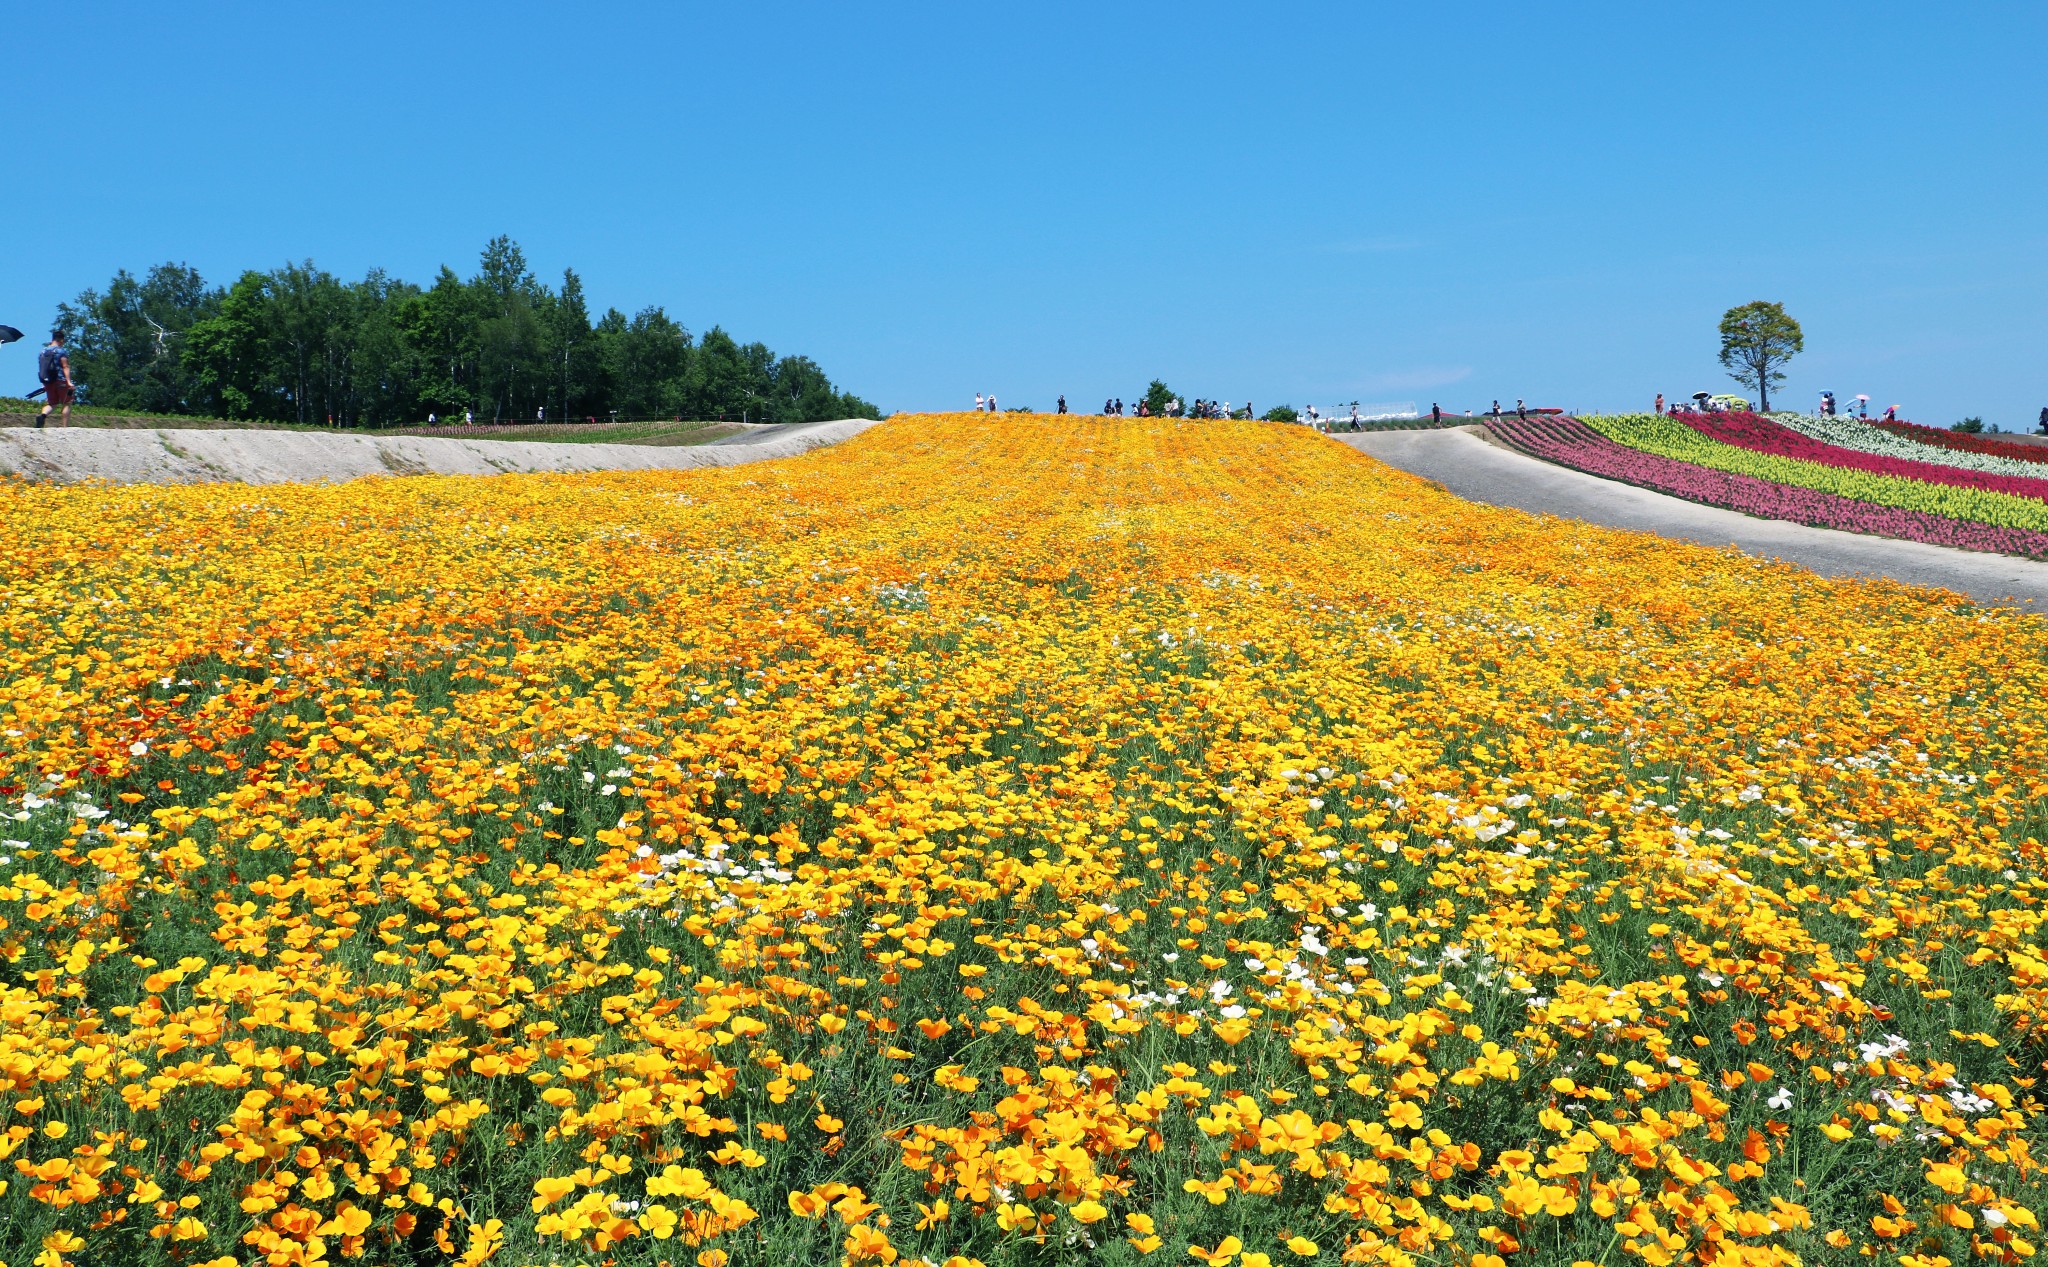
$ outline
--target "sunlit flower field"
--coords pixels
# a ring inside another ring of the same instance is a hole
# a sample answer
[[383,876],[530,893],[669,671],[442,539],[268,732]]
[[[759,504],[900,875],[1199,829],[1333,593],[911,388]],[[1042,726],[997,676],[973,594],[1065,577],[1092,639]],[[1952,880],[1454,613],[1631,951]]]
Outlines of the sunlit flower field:
[[0,488],[0,1180],[0,1261],[12,1264],[442,1263],[1417,1264],[2016,1262],[2036,1254],[2048,952],[2043,947],[2048,621],[1899,585],[1835,583],[1745,557],[1472,506],[1303,429],[1268,424],[968,416],[903,418],[800,460],[686,473],[381,480],[332,487]]

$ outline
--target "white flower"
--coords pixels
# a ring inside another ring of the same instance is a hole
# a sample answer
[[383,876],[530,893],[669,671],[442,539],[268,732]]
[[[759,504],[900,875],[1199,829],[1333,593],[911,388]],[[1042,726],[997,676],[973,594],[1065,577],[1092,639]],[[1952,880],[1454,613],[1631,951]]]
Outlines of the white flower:
[[600,788],[599,793],[602,796],[611,796],[615,794],[617,790],[615,785],[607,783]]
[[1995,1229],[2005,1226],[2009,1221],[2009,1217],[2001,1210],[1995,1207],[1981,1207],[1979,1213],[1988,1227]]
[[1376,921],[1379,915],[1379,911],[1375,904],[1368,902],[1361,907],[1358,913],[1360,918],[1368,922]]
[[129,750],[131,755],[137,757],[145,756],[149,750],[149,746],[146,741],[137,740],[129,745]]
[[1245,1016],[1245,1008],[1238,1005],[1229,1005],[1219,1009],[1219,1014],[1227,1019],[1237,1019]]
[[1776,1093],[1767,1100],[1767,1104],[1772,1110],[1783,1111],[1790,1108],[1794,1098],[1792,1090],[1788,1087],[1781,1087]]
[[1219,979],[1209,987],[1210,996],[1218,1001],[1230,995],[1232,988],[1226,981]]
[[1176,963],[1180,956],[1178,952],[1168,952],[1161,956],[1164,962],[1169,964]]

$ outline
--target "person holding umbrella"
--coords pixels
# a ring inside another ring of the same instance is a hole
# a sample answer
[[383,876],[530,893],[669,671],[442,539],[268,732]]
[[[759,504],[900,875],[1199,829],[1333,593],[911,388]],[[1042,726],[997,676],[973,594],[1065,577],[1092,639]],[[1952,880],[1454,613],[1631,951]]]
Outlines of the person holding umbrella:
[[1855,398],[1857,402],[1857,415],[1859,420],[1868,421],[1867,407],[1870,397],[1866,394],[1858,393]]

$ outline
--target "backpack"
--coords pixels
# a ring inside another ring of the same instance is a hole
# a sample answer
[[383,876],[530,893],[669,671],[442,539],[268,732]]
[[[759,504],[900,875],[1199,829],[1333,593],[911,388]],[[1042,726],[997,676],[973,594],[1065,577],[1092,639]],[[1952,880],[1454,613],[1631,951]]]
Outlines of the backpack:
[[47,347],[41,350],[38,363],[39,381],[45,384],[63,381],[63,369],[62,364],[65,354],[64,349],[57,347]]

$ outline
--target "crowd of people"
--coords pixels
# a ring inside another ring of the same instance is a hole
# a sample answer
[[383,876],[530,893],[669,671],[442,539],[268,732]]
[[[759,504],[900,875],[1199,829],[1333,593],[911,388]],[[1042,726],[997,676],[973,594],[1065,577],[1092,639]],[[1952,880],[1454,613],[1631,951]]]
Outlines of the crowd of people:
[[[1234,409],[1228,401],[1220,402],[1198,399],[1190,403],[1172,396],[1155,411],[1147,400],[1141,399],[1128,407],[1131,416],[1146,417],[1153,416],[1216,419],[1253,416],[1250,401],[1240,409]],[[1128,408],[1121,398],[1112,397],[1105,400],[1102,412],[1106,416],[1125,416]]]

